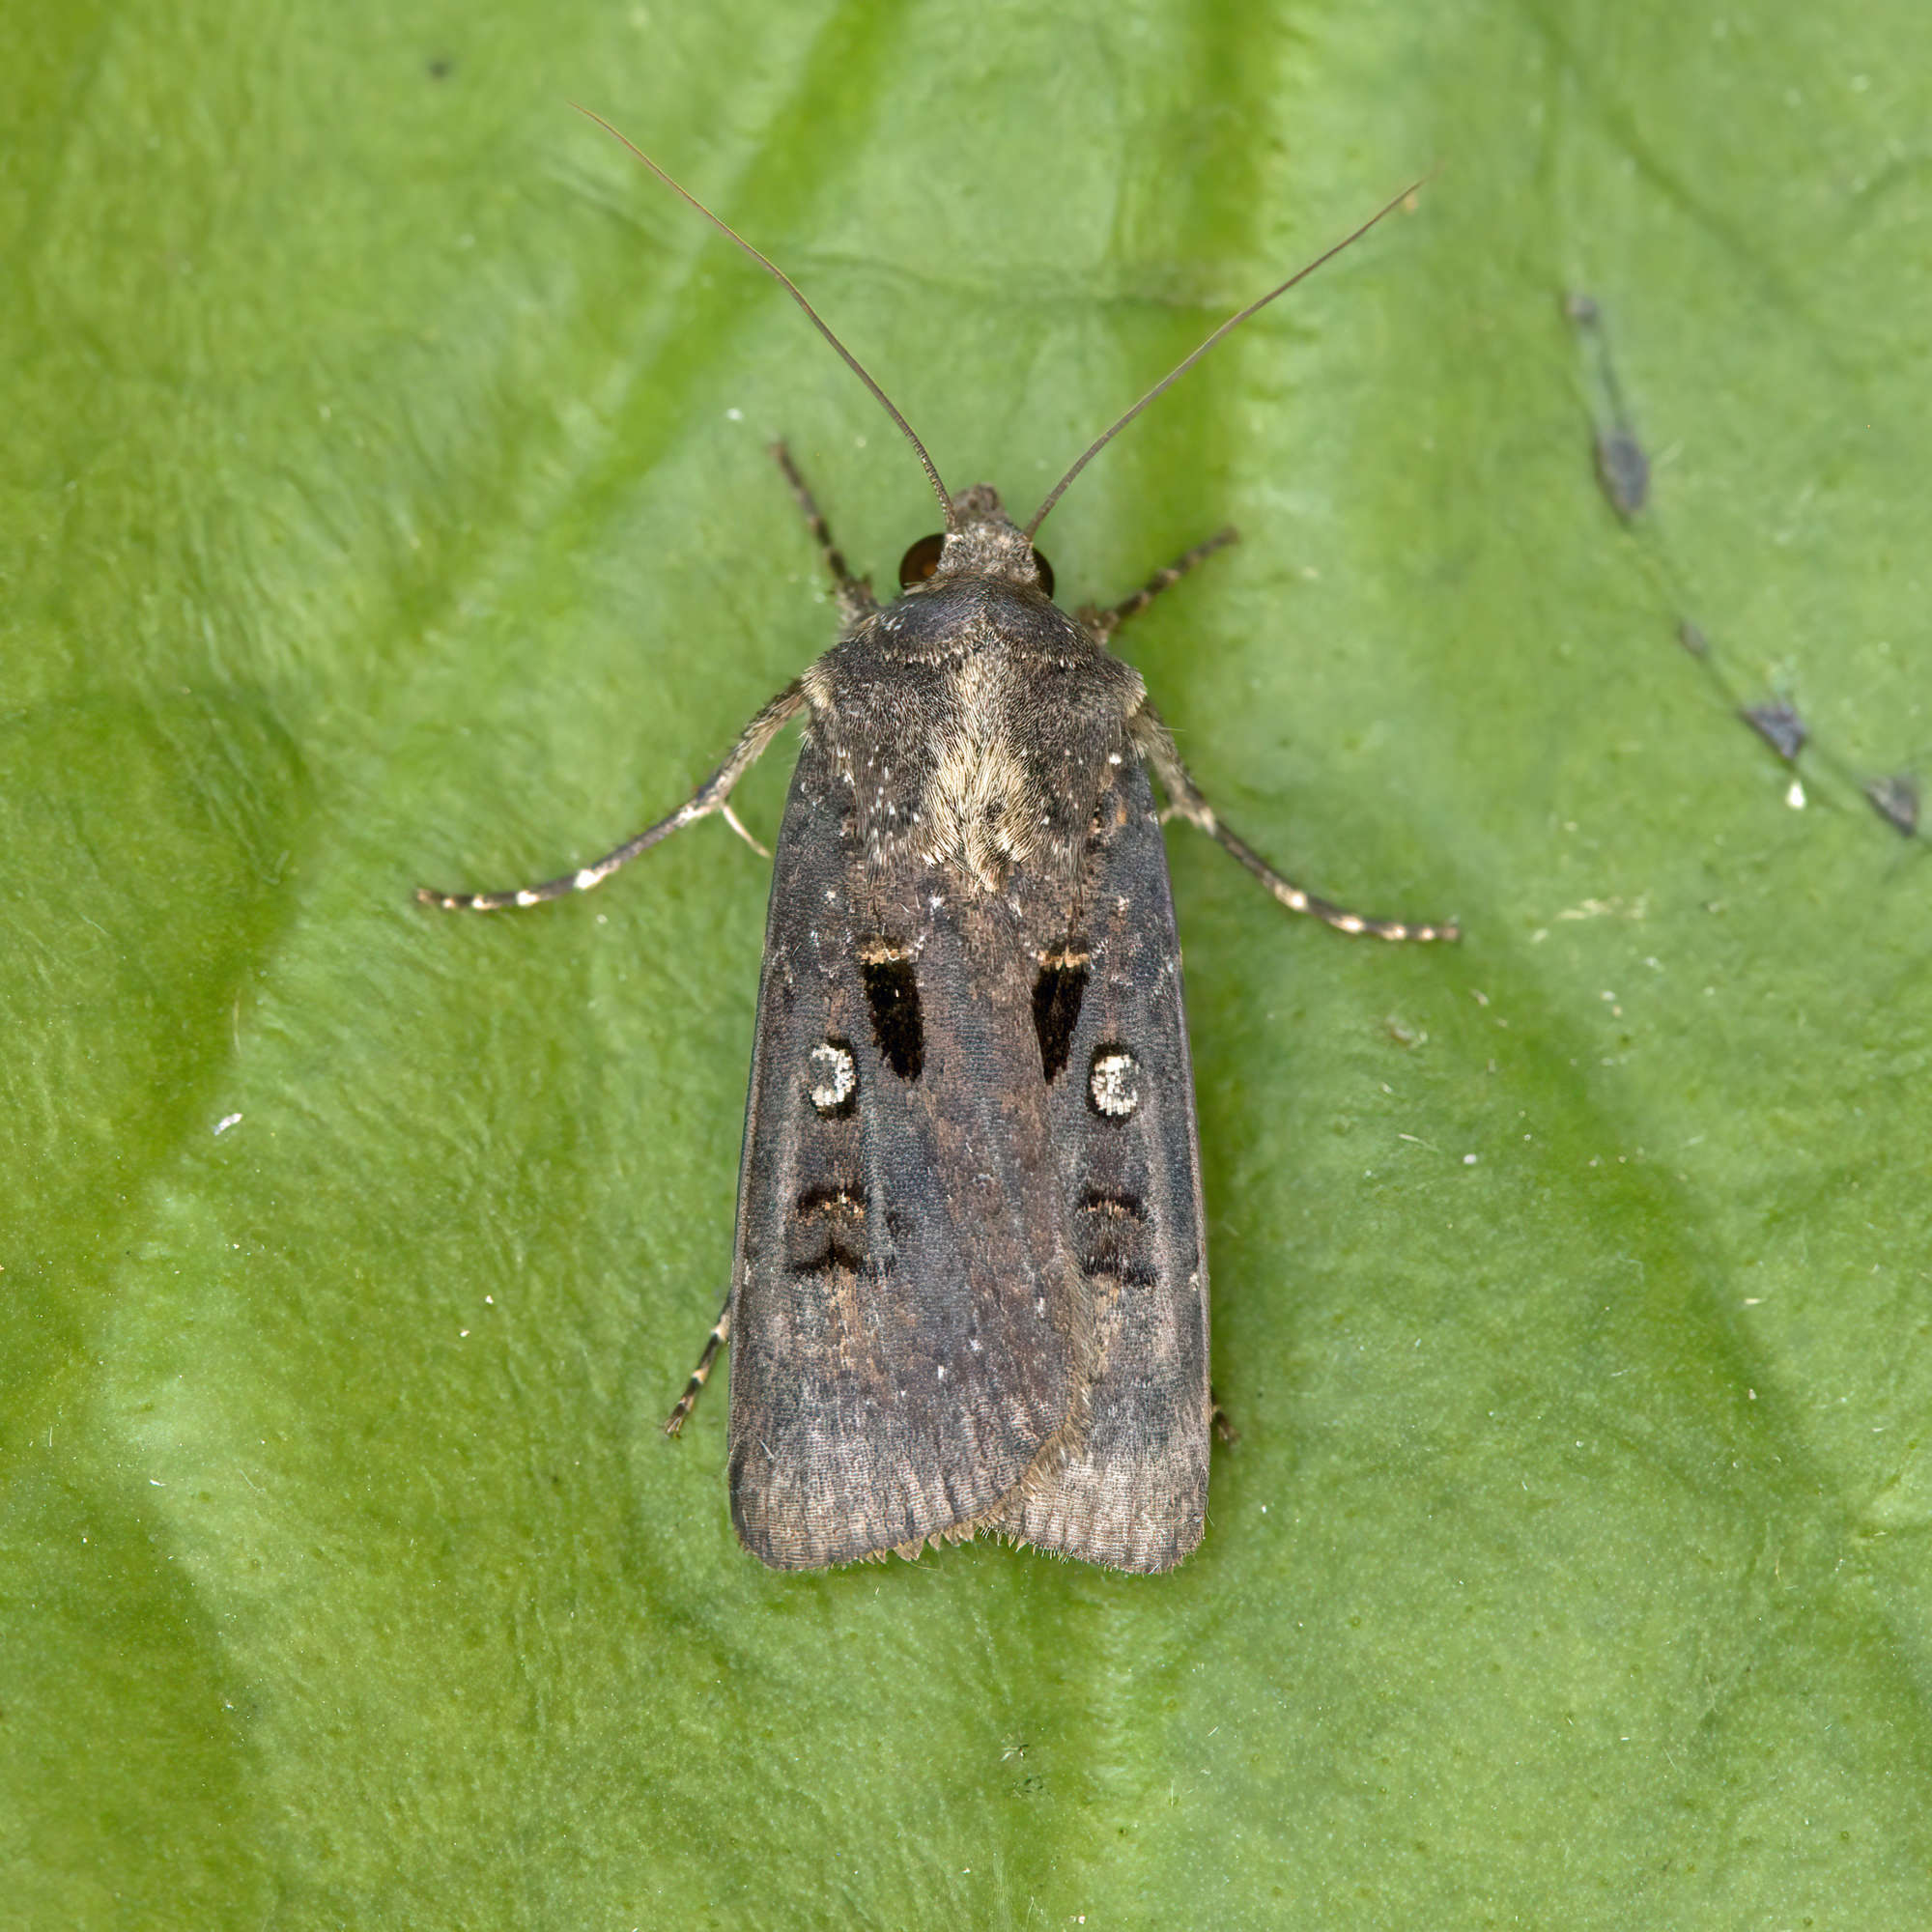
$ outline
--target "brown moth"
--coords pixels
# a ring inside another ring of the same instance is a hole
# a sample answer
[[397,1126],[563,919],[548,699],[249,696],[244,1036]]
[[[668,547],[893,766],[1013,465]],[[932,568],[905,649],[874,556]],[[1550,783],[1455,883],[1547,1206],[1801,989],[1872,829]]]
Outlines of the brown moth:
[[1186,772],[1137,671],[1108,650],[1113,632],[1235,533],[1211,537],[1115,607],[1064,612],[1033,537],[1062,493],[1098,449],[1221,336],[1339,250],[1333,248],[1224,325],[1086,451],[1022,528],[987,484],[950,494],[912,428],[782,273],[640,154],[638,157],[779,280],[888,412],[919,456],[940,503],[945,528],[905,553],[899,596],[884,608],[848,569],[782,445],[774,450],[828,565],[842,624],[838,642],[752,720],[725,761],[677,811],[578,872],[515,892],[417,896],[452,911],[526,906],[587,889],[679,828],[729,810],[732,787],[785,725],[801,724],[802,746],[777,842],[747,1112],[732,1279],[724,1309],[666,1430],[675,1435],[730,1339],[729,1502],[739,1539],[768,1566],[808,1570],[989,1532],[1124,1571],[1161,1572],[1190,1553],[1203,1536],[1212,1419],[1204,1217],[1181,977],[1155,782],[1172,811],[1213,837],[1284,904],[1346,931],[1395,939],[1453,939],[1455,927],[1364,919],[1290,884],[1222,824]]

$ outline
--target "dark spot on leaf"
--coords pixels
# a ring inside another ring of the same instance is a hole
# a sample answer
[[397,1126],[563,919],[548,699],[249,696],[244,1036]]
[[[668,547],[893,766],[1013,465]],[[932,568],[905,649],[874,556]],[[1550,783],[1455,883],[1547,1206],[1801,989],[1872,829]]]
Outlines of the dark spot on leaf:
[[1795,759],[1809,736],[1803,720],[1793,707],[1780,701],[1761,705],[1745,707],[1740,710],[1740,717],[1771,745],[1780,757],[1788,761]]
[[1865,793],[1874,810],[1902,836],[1913,837],[1918,828],[1920,804],[1919,792],[1916,781],[1907,774],[1871,780],[1864,787]]
[[1648,497],[1649,466],[1646,454],[1634,436],[1621,427],[1599,433],[1596,439],[1596,466],[1601,488],[1619,516],[1627,521],[1642,511]]

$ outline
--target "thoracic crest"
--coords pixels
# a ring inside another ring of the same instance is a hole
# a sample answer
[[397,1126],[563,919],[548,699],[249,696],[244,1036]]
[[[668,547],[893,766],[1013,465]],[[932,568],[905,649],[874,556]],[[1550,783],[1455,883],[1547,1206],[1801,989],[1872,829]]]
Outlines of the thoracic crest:
[[868,863],[877,865],[904,846],[934,866],[952,866],[984,890],[1000,891],[1012,866],[1037,863],[1065,873],[1075,867],[1100,786],[1127,746],[1127,722],[1146,699],[1140,675],[1055,606],[1037,585],[1031,545],[1006,517],[991,487],[980,485],[952,499],[964,519],[934,577],[858,623],[801,680],[812,732],[852,789],[852,810]]

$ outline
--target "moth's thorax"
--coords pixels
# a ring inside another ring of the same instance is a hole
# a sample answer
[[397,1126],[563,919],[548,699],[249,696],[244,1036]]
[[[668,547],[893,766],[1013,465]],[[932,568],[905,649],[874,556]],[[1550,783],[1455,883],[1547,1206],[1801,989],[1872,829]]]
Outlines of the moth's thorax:
[[950,525],[933,582],[940,583],[954,578],[987,578],[1037,587],[1039,578],[1032,541],[1006,515],[995,488],[980,483],[952,497]]
[[953,869],[961,885],[999,892],[1013,867],[1036,863],[1065,876],[1077,869],[1099,795],[1128,752],[1125,723],[1146,696],[1140,674],[1106,650],[1038,589],[1009,575],[943,572],[863,621],[805,674],[811,730],[851,790],[851,833],[875,867],[905,860]]

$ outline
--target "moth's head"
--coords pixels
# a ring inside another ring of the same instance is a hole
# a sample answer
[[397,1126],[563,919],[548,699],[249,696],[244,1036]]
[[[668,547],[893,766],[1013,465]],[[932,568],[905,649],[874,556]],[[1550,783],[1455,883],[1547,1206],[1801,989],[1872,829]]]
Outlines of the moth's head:
[[900,562],[899,579],[902,589],[910,590],[940,580],[966,578],[989,579],[1038,589],[1051,599],[1055,579],[1050,565],[1004,511],[996,489],[982,483],[949,497],[948,530],[923,537],[909,548]]

